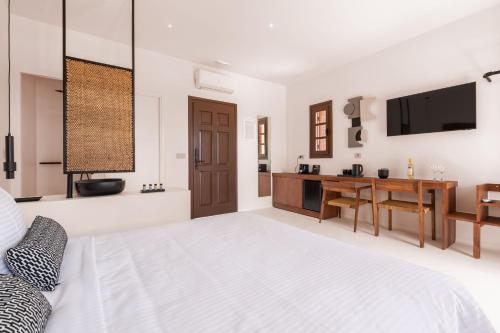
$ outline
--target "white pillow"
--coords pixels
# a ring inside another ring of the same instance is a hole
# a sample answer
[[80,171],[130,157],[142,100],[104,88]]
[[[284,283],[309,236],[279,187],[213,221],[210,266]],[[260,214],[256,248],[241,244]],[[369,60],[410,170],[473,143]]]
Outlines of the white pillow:
[[22,218],[21,212],[19,210],[15,201],[7,192],[0,188],[0,274],[8,274],[9,271],[4,262],[5,254],[8,249],[17,245],[24,237],[28,229]]

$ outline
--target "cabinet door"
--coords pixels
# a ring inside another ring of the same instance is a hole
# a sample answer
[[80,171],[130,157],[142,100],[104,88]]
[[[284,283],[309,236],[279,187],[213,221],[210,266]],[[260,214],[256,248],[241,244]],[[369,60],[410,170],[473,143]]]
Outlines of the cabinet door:
[[297,208],[302,208],[302,194],[303,180],[301,179],[297,179],[291,178],[290,180],[289,178],[288,188],[286,189],[288,194],[288,205]]
[[258,196],[261,197],[270,196],[271,194],[271,177],[270,173],[266,172],[259,172],[258,179],[259,177],[258,184]]
[[282,177],[273,177],[273,203],[298,208],[302,208],[302,186],[303,182],[301,179]]

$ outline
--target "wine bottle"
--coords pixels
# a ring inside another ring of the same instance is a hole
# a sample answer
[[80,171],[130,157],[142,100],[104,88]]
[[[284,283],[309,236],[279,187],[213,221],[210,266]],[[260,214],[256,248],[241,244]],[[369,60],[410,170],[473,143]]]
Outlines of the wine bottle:
[[414,170],[412,158],[409,158],[408,161],[407,175],[408,179],[414,179]]

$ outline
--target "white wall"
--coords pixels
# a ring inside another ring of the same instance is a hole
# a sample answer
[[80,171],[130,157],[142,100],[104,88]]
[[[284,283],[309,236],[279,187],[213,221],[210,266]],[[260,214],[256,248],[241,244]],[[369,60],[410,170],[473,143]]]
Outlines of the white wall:
[[36,101],[36,85],[37,77],[29,75],[22,75],[21,84],[22,93],[21,102],[21,132],[24,133],[21,150],[21,154],[18,155],[17,161],[20,165],[20,171],[17,176],[21,181],[21,194],[24,196],[32,196],[36,195],[37,189],[37,141],[37,124]]
[[[63,165],[41,165],[40,162],[63,162],[63,144],[62,140],[63,128],[63,123],[61,120],[63,116],[63,108],[62,104],[63,98],[62,94],[55,91],[62,89],[62,81],[43,78],[36,78],[36,97],[35,101],[36,125],[36,156],[35,165],[37,172],[37,182],[36,186],[38,195],[48,195],[61,194],[65,193],[66,187],[66,179],[63,174]],[[23,132],[21,135],[21,143],[27,135]],[[27,146],[23,144],[23,149]],[[20,180],[24,183],[24,178]]]
[[[240,211],[270,206],[271,198],[257,198],[257,164],[256,139],[252,141],[243,140],[242,120],[249,117],[256,119],[257,115],[266,115],[271,117],[273,124],[271,142],[273,154],[273,170],[279,171],[286,169],[286,87],[233,73],[237,84],[236,92],[232,95],[198,90],[194,88],[194,71],[199,65],[138,48],[136,54],[136,93],[162,97],[162,110],[166,114],[165,141],[165,170],[166,186],[188,188],[188,95],[236,103],[238,107],[238,195]],[[13,94],[13,131],[16,137],[18,147],[21,138],[19,116],[20,102],[21,72],[53,78],[62,78],[61,28],[20,17],[13,16]],[[69,55],[81,57],[92,60],[127,66],[130,61],[130,47],[76,32],[68,32]],[[20,182],[16,179],[12,184],[12,192],[15,196],[20,190]],[[185,153],[186,159],[176,159],[176,153]],[[93,47],[87,47],[91,41]]]
[[[430,166],[434,163],[444,164],[447,178],[459,181],[458,196],[458,208],[472,211],[474,204],[474,185],[486,182],[500,182],[499,126],[500,122],[500,77],[492,78],[496,83],[488,83],[480,77],[489,70],[500,69],[500,6],[428,33],[318,77],[289,86],[287,94],[288,116],[288,168],[292,171],[298,154],[308,155],[308,105],[333,99],[333,159],[305,160],[310,163],[320,164],[324,174],[337,174],[354,163],[363,163],[366,175],[376,175],[377,169],[384,167],[390,168],[391,176],[404,178],[407,158],[413,157],[417,177],[432,178]],[[385,103],[387,99],[463,83],[477,81],[477,130],[392,137],[386,137],[386,110]],[[377,118],[363,123],[368,132],[368,141],[363,148],[347,149],[347,132],[350,122],[343,114],[343,108],[348,99],[356,96],[375,97],[371,110]],[[459,238],[470,242],[472,233],[470,224],[458,222]],[[485,242],[500,239],[500,229],[484,231],[486,226],[483,230]],[[406,227],[416,231],[416,216],[398,216],[399,220],[407,220]],[[362,218],[371,219],[368,210],[364,210]],[[356,152],[362,153],[361,159],[353,158]],[[386,221],[383,215],[382,220],[384,226]]]

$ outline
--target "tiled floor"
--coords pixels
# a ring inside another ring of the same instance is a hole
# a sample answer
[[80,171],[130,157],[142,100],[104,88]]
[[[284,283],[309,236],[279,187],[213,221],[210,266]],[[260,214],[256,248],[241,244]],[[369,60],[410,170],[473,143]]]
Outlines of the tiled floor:
[[331,219],[319,224],[316,219],[273,208],[254,211],[257,213],[291,225],[333,238],[340,241],[396,257],[455,277],[465,285],[474,296],[499,333],[500,331],[500,317],[498,313],[500,306],[500,244],[498,250],[482,249],[482,256],[479,261],[471,257],[471,245],[456,243],[447,251],[440,250],[440,242],[427,239],[425,249],[418,248],[417,234],[397,230],[389,231],[382,227],[379,237],[374,237],[371,224],[360,222],[357,233],[353,233],[352,220],[342,219]]

